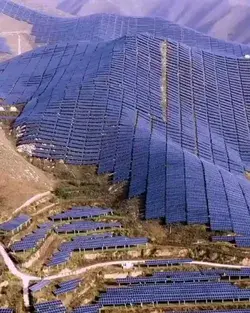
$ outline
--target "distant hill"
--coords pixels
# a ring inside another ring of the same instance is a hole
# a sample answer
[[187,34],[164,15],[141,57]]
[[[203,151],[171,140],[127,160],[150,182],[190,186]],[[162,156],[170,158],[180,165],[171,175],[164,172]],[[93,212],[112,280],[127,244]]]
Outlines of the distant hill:
[[74,15],[83,16],[96,13],[111,13],[129,16],[158,16],[164,18],[182,25],[188,26],[195,29],[223,39],[237,41],[244,43],[250,43],[250,33],[248,30],[248,26],[250,18],[250,0],[159,0],[125,0],[60,0],[55,0],[50,3],[58,6],[56,7],[61,10]]

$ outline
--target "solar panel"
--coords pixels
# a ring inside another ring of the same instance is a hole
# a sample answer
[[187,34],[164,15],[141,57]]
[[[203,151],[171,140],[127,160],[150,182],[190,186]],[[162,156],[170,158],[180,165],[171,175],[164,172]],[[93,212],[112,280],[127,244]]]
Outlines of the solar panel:
[[99,301],[99,305],[105,306],[114,305],[112,306],[127,305],[131,305],[155,303],[161,303],[163,304],[193,302],[198,301],[203,302],[210,301],[221,302],[226,299],[228,300],[245,301],[249,298],[250,295],[249,290],[245,290],[226,282],[215,282],[196,282],[195,283],[189,282],[174,284],[166,284],[138,285],[119,288],[108,288],[106,293],[101,294]]
[[[99,313],[100,306],[98,304],[96,305],[88,305],[79,307],[73,310],[73,313]],[[247,311],[246,313],[248,313]]]
[[55,231],[60,234],[61,233],[76,233],[100,230],[105,229],[111,229],[120,228],[122,227],[120,223],[114,222],[107,223],[103,222],[96,222],[88,221],[84,221],[82,222],[73,222],[69,224],[65,224],[61,226],[57,227]]
[[59,284],[59,287],[52,293],[57,296],[61,294],[67,293],[69,292],[77,289],[81,283],[81,279],[73,279]]
[[219,274],[215,274],[213,275],[192,275],[181,277],[173,277],[169,278],[162,275],[157,277],[141,277],[133,278],[117,279],[116,282],[121,285],[133,285],[148,284],[146,285],[152,284],[175,283],[192,282],[213,281],[217,281],[221,278]]
[[164,265],[162,266],[171,265],[177,265],[188,264],[192,262],[192,259],[162,259],[154,260],[155,259],[146,261],[145,262],[144,264],[148,266],[155,266]]
[[28,250],[37,248],[38,245],[43,241],[44,241],[51,230],[52,228],[52,224],[50,223],[46,224],[37,225],[40,226],[32,233],[27,235],[20,240],[13,243],[10,248],[14,252],[19,252],[26,251]]
[[43,280],[39,282],[35,284],[34,284],[28,288],[30,289],[32,293],[39,291],[44,288],[47,287],[50,283],[50,281],[48,280]]
[[90,236],[82,236],[76,237],[71,241],[63,242],[59,248],[59,251],[53,255],[51,261],[46,265],[53,266],[65,263],[69,260],[73,251],[77,252],[82,251],[94,251],[96,250],[101,251],[105,251],[111,249],[123,249],[132,247],[136,247],[145,245],[149,242],[147,238],[129,238],[125,236],[110,236],[110,234],[104,234],[104,236],[94,234],[93,236],[89,235]]
[[[250,313],[250,310],[248,309],[229,309],[227,310],[212,310],[196,311],[191,311],[194,313],[215,313],[213,312],[220,313]],[[177,312],[175,313],[179,313],[181,312]]]
[[14,313],[14,310],[9,308],[0,308],[0,313]]
[[8,221],[1,224],[0,225],[0,231],[16,231],[20,230],[23,226],[28,224],[31,220],[31,219],[28,215],[22,214],[20,214],[20,215]]
[[34,311],[37,313],[47,313],[51,312],[60,313],[66,313],[66,309],[61,300],[53,300],[55,301],[51,301],[39,303],[34,305]]
[[70,220],[88,218],[95,217],[112,214],[112,210],[110,209],[103,209],[103,208],[84,206],[86,207],[73,207],[69,210],[65,212],[57,214],[51,217],[50,217],[53,221],[60,220]]
[[226,236],[212,236],[212,241],[217,242],[221,242],[219,241],[224,242],[235,242],[235,236],[231,236],[230,235]]

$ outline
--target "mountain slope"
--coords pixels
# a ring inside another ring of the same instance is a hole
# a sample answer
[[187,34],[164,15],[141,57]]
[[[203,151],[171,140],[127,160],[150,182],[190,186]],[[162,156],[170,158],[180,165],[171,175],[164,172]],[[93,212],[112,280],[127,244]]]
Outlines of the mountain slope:
[[24,159],[21,155],[17,153],[14,147],[6,137],[4,132],[0,127],[0,192],[0,200],[1,206],[0,217],[4,219],[8,218],[12,210],[18,207],[31,197],[39,193],[46,191],[51,190],[53,185],[51,178],[47,177],[43,172]]

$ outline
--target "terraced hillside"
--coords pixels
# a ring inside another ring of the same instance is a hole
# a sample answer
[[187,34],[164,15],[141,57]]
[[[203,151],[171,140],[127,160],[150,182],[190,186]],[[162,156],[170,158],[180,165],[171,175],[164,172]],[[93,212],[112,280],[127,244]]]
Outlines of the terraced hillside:
[[[12,2],[1,1],[3,12],[32,24],[37,40],[59,41],[61,43],[43,47],[1,64],[1,96],[6,104],[28,103],[14,125],[17,131],[19,149],[37,157],[60,160],[77,165],[92,164],[98,165],[100,173],[113,172],[113,182],[129,180],[129,198],[146,194],[145,218],[163,218],[169,223],[209,224],[212,230],[223,231],[232,231],[248,240],[250,233],[250,212],[249,183],[243,173],[249,169],[250,154],[249,129],[249,83],[248,74],[250,63],[244,56],[250,50],[248,46],[224,42],[161,20],[149,19],[123,18],[112,15],[98,15],[76,19],[50,17],[45,20],[44,15],[30,10],[25,11]],[[84,41],[65,43],[69,38],[76,39],[79,34]],[[90,34],[86,25],[95,25]],[[84,28],[85,33],[79,31]]]

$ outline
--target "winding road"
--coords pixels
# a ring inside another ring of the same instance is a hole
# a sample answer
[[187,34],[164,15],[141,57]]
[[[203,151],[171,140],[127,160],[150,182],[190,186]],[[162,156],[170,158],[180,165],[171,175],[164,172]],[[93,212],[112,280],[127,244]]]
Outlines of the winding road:
[[[0,242],[0,253],[6,265],[11,273],[15,276],[22,280],[23,288],[23,298],[25,306],[29,307],[30,303],[29,302],[28,288],[31,281],[38,281],[43,279],[50,280],[55,280],[59,278],[63,278],[66,277],[79,275],[87,272],[87,271],[99,268],[104,268],[115,265],[123,265],[127,263],[130,263],[134,265],[146,263],[147,259],[137,260],[127,260],[117,261],[103,262],[92,265],[87,266],[79,269],[66,272],[61,272],[55,275],[48,276],[42,277],[34,276],[27,274],[23,273],[22,271],[18,269],[6,251],[3,245]],[[192,261],[188,264],[202,265],[204,266],[219,267],[235,269],[239,269],[246,268],[246,266],[225,264],[208,262]]]
[[[133,265],[145,263],[148,259],[134,260],[127,260],[117,261],[103,262],[92,265],[86,266],[76,270],[62,271],[55,275],[47,276],[43,277],[33,276],[22,272],[14,263],[10,257],[5,249],[4,245],[0,241],[0,253],[3,259],[5,264],[8,268],[11,273],[22,281],[23,289],[23,300],[26,307],[30,307],[29,298],[29,286],[31,281],[38,281],[43,279],[50,280],[55,280],[61,278],[80,275],[87,272],[87,271],[99,268],[106,268],[110,266],[116,265],[120,265],[122,266],[128,263]],[[207,262],[195,261],[191,261],[189,264],[199,265],[224,268],[239,269],[245,268],[247,266],[226,264]],[[15,213],[19,212],[23,208],[28,206],[44,197],[48,196],[50,193],[50,191],[33,196],[21,206],[15,210]],[[52,206],[53,204],[45,208]]]

